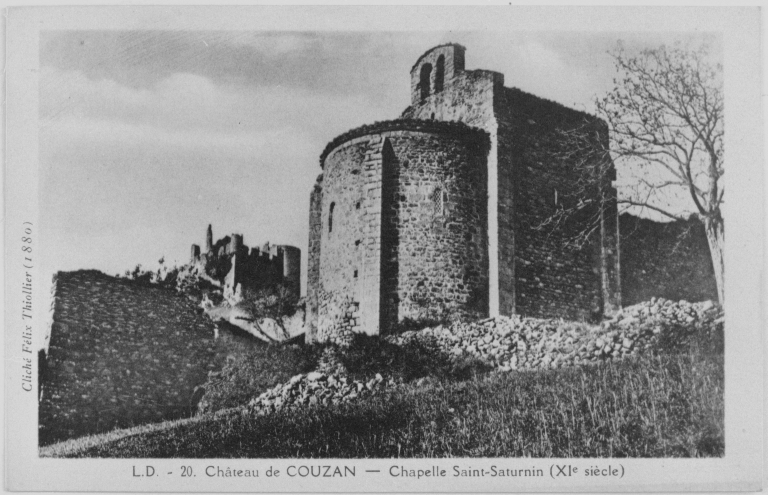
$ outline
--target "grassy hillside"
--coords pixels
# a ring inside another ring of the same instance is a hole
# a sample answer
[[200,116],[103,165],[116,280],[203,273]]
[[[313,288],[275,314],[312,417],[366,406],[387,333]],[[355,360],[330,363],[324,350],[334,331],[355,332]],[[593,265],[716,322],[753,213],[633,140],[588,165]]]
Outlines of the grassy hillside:
[[92,457],[307,458],[311,457],[368,458],[399,457],[527,457],[616,457],[723,456],[724,448],[723,355],[689,353],[683,354],[641,357],[592,366],[544,371],[480,374],[460,382],[435,379],[413,382],[360,401],[326,406],[319,405],[265,416],[253,415],[247,407],[154,428],[75,441],[40,451],[43,456]]
[[[93,276],[80,280],[72,295],[60,299],[57,304],[87,301],[80,306],[57,308],[55,324],[68,343],[56,352],[76,356],[83,370],[63,368],[69,387],[93,386],[108,392],[104,384],[114,370],[140,370],[118,383],[132,390],[134,398],[115,411],[116,426],[146,425],[72,440],[40,448],[43,457],[335,458],[442,457],[668,457],[723,456],[724,448],[723,312],[716,304],[655,299],[628,308],[597,325],[535,318],[499,317],[422,329],[389,336],[355,336],[349,346],[242,346],[222,323],[216,341],[194,333],[196,308],[174,292],[108,279],[85,291]],[[168,387],[174,373],[205,387],[194,418],[157,424],[158,408],[140,398],[184,389]],[[83,419],[106,399],[69,395],[55,404],[72,405],[72,417]],[[207,351],[193,362],[206,373],[161,364],[190,359],[199,345]],[[157,331],[158,322],[177,322],[172,335]],[[130,421],[135,411],[147,411],[143,421]],[[68,327],[67,316],[80,322],[76,332]],[[92,369],[108,371],[90,379]],[[152,379],[159,370],[164,381]],[[74,424],[60,419],[62,428]],[[147,352],[136,354],[136,344]],[[80,434],[105,430],[81,430]]]

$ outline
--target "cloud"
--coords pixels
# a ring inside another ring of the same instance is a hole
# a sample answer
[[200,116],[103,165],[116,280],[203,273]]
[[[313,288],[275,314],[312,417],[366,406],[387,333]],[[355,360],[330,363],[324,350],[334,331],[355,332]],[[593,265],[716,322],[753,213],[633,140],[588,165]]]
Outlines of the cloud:
[[[92,78],[80,71],[46,66],[41,70],[40,143],[41,200],[49,242],[58,248],[49,250],[48,264],[56,269],[94,267],[114,272],[167,255],[169,259],[185,260],[190,243],[197,241],[206,223],[213,222],[217,235],[240,231],[252,244],[268,241],[296,245],[305,251],[309,192],[319,171],[318,157],[326,143],[336,135],[363,123],[393,117],[401,105],[382,96],[374,100],[358,94],[324,94],[289,86],[246,86],[191,73],[173,73],[147,86],[131,86],[109,78]],[[90,245],[90,256],[82,252]]]
[[268,240],[306,248],[308,199],[315,178],[320,172],[318,157],[327,142],[354,126],[397,117],[410,100],[410,66],[428,47],[450,41],[467,46],[467,67],[504,72],[507,85],[581,109],[607,84],[612,67],[604,52],[616,42],[613,35],[591,35],[426,31],[422,32],[274,33],[192,31],[60,31],[41,34],[40,65],[40,146],[42,185],[41,207],[54,245],[52,265],[61,270],[95,266],[115,271],[158,259],[161,254],[185,260],[190,242],[201,242],[205,226],[212,221],[216,236],[240,230],[250,244]]
[[284,56],[288,54],[305,52],[310,49],[319,42],[322,38],[315,34],[303,32],[243,32],[233,35],[227,35],[224,41],[234,46],[247,46],[273,57],[278,56]]
[[[51,263],[61,269],[93,266],[115,272],[130,267],[125,261],[145,263],[166,254],[171,259],[184,259],[190,243],[200,240],[205,224],[213,222],[219,236],[234,231],[242,232],[250,242],[272,241],[297,245],[303,249],[306,242],[306,214],[312,182],[319,171],[316,158],[320,145],[310,140],[292,139],[296,134],[283,129],[238,134],[171,130],[139,124],[73,118],[59,120],[41,133],[41,206],[44,212],[45,230],[56,247],[47,252],[52,256]],[[91,263],[75,265],[84,262],[83,245],[90,245]]]
[[[206,131],[214,134],[223,132],[232,133],[257,132],[278,128],[307,129],[318,132],[328,129],[328,119],[346,123],[358,121],[362,124],[370,118],[379,119],[388,117],[397,99],[384,94],[375,100],[360,94],[319,94],[308,90],[281,86],[253,87],[214,82],[207,77],[186,73],[174,73],[146,88],[133,88],[109,79],[92,80],[79,71],[63,70],[48,67],[42,69],[41,106],[40,115],[43,128],[61,117],[75,116],[93,120],[109,120],[164,129]],[[343,128],[335,129],[332,124],[330,129],[342,132]]]
[[127,87],[148,88],[176,73],[188,73],[206,77],[214,82],[253,87],[276,86],[305,89],[312,92],[338,95],[365,94],[373,83],[380,90],[392,93],[395,89],[392,78],[385,76],[395,55],[403,46],[397,42],[395,33],[373,34],[361,32],[333,33],[210,31],[126,31],[104,32],[82,31],[55,31],[44,33],[41,40],[41,67],[78,71],[92,80],[111,79]]

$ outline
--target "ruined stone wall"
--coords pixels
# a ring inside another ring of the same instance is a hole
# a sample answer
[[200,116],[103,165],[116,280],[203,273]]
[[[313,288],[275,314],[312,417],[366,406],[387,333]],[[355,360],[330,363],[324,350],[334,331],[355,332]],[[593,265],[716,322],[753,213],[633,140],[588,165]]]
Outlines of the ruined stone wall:
[[131,280],[115,278],[93,270],[58,273],[55,289],[53,320],[48,354],[41,379],[42,397],[39,404],[40,444],[47,444],[73,437],[104,432],[112,429],[188,416],[195,411],[195,387],[205,382],[209,371],[220,369],[230,354],[247,351],[251,345],[260,345],[252,339],[215,339],[215,325],[187,296],[170,289],[144,285]]
[[[237,253],[235,258],[233,258],[235,270],[235,284],[240,284],[245,288],[256,290],[282,283],[298,292],[300,288],[294,274],[292,279],[286,276],[287,261],[285,248],[281,246],[268,246],[267,249],[255,247],[250,249],[246,248]],[[288,247],[294,251],[298,248]]]
[[300,276],[301,250],[292,246],[263,244],[263,246],[250,248],[244,244],[242,235],[236,234],[224,237],[213,243],[210,224],[207,231],[207,240],[208,250],[202,254],[198,245],[193,244],[191,251],[191,265],[220,283],[227,297],[234,295],[238,291],[251,290],[256,291],[279,284],[284,284],[295,292],[297,297],[300,293]]
[[601,315],[603,310],[603,302],[601,268],[600,234],[593,236],[594,241],[579,248],[565,248],[564,241],[587,227],[598,212],[597,207],[584,210],[581,216],[557,227],[541,225],[560,208],[571,208],[579,201],[594,201],[600,197],[596,187],[590,197],[574,197],[574,185],[582,172],[576,168],[577,159],[562,159],[565,144],[560,130],[581,128],[587,124],[589,118],[584,114],[515,89],[505,88],[496,95],[496,115],[498,120],[499,170],[507,173],[512,180],[500,181],[500,201],[511,202],[514,213],[512,226],[515,242],[514,247],[515,313],[528,316],[565,317],[583,319]]
[[619,216],[621,239],[621,283],[623,304],[630,305],[656,297],[674,300],[700,301],[709,300],[717,301],[717,290],[710,252],[703,224],[699,220],[694,218],[687,221],[659,222],[626,214]]
[[296,294],[300,294],[301,288],[301,282],[300,278],[301,270],[301,250],[295,247],[286,245],[282,245],[277,247],[282,253],[283,261],[282,278],[287,287],[292,288]]

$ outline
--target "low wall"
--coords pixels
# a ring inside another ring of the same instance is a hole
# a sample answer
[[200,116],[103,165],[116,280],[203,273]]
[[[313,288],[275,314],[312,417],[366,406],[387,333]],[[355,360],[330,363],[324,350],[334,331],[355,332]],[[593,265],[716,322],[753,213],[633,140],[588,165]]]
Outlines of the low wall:
[[620,228],[620,253],[622,304],[627,306],[656,297],[674,300],[700,301],[709,300],[717,301],[717,288],[708,244],[703,224],[696,219],[663,223],[641,218],[622,213],[619,220]]

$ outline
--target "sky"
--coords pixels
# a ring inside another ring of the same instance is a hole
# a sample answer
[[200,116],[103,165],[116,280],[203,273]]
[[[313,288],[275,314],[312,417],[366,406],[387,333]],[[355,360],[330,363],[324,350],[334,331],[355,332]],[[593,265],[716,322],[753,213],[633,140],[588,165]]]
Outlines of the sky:
[[410,67],[424,51],[437,44],[456,41],[466,47],[466,68],[502,71],[507,85],[593,114],[595,98],[611,90],[615,71],[610,52],[621,39],[629,51],[681,40],[697,42],[697,38],[667,34],[532,32],[396,32],[98,31],[45,31],[40,39],[40,100],[39,115],[41,206],[47,271],[93,268],[115,275],[140,264],[153,269],[163,257],[168,265],[186,263],[192,243],[204,245],[206,225],[213,224],[214,239],[241,232],[246,245],[287,244],[299,247],[306,267],[309,195],[320,169],[318,156],[329,141],[352,127],[398,117],[410,102]]

